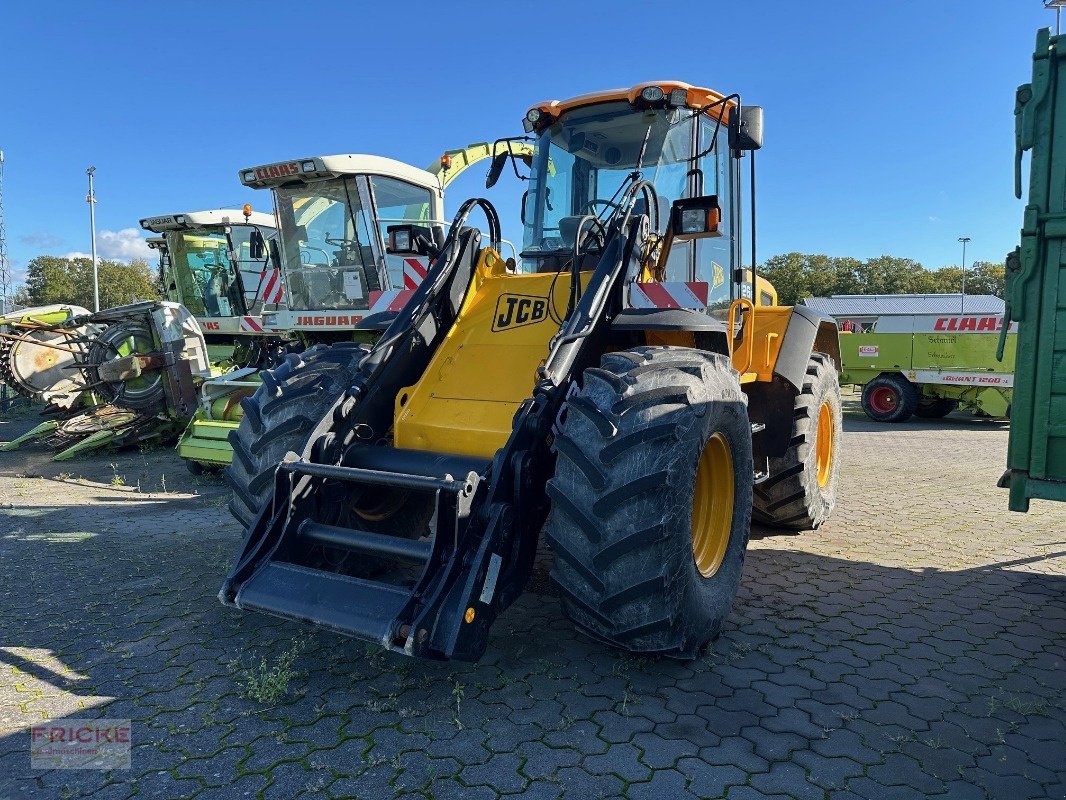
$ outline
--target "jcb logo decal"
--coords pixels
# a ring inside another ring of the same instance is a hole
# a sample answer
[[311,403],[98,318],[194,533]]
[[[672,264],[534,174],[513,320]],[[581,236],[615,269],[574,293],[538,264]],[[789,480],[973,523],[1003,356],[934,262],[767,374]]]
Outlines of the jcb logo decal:
[[535,296],[504,294],[497,301],[492,328],[493,332],[541,322],[547,318],[547,298]]

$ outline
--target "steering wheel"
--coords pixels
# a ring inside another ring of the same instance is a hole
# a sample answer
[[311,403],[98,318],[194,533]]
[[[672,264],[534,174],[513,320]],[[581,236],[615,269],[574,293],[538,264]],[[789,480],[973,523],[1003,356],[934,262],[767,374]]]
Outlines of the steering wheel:
[[601,205],[621,211],[621,207],[619,204],[612,201],[599,199],[595,199],[588,202],[585,206],[582,213],[585,214],[594,213],[594,210],[597,205]]

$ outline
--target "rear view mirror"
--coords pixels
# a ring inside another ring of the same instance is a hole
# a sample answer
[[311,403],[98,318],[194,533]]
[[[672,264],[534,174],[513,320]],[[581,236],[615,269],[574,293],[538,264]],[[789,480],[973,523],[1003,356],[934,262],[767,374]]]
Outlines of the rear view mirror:
[[753,151],[761,148],[763,144],[763,108],[758,106],[744,106],[738,115],[734,107],[729,118],[728,132],[729,148],[735,151]]
[[509,153],[506,151],[494,155],[486,179],[486,188],[492,188],[498,181],[506,164],[509,157]]
[[250,258],[256,261],[264,259],[265,249],[265,243],[263,235],[258,228],[253,228],[250,235],[249,244]]

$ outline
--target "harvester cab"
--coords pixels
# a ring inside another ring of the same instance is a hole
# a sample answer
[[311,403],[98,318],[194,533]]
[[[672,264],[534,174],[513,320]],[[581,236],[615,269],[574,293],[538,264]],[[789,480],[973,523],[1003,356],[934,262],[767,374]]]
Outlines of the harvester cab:
[[277,309],[282,297],[281,273],[271,259],[269,243],[276,237],[274,216],[246,208],[239,210],[220,209],[150,217],[140,220],[141,228],[162,235],[148,240],[160,255],[160,272],[168,299],[182,304],[195,316],[204,333],[213,362],[244,364],[253,348],[241,347],[244,337],[263,337],[262,316],[264,311]]
[[[349,388],[319,420],[300,452],[287,454],[273,473],[273,498],[259,506],[219,598],[229,605],[311,623],[420,658],[476,660],[484,651],[492,622],[521,592],[531,572],[541,530],[555,556],[551,574],[568,616],[591,636],[628,651],[692,657],[717,634],[737,591],[753,512],[767,523],[793,528],[815,528],[827,518],[835,501],[840,423],[837,326],[805,309],[762,305],[756,273],[743,267],[741,165],[761,144],[761,109],[742,107],[739,96],[664,81],[533,106],[524,119],[534,148],[523,206],[523,270],[512,270],[499,254],[501,231],[495,208],[483,198],[462,205],[422,283],[353,371]],[[420,234],[418,224],[389,225],[386,250],[403,257]],[[485,235],[467,223],[476,208],[488,219]]]
[[443,185],[434,174],[401,162],[376,156],[349,154],[300,159],[241,170],[240,177],[245,186],[272,189],[279,227],[278,249],[285,290],[285,307],[268,315],[266,324],[269,329],[303,332],[309,341],[350,341],[355,330],[380,333],[391,316],[373,318],[377,311],[395,311],[406,297],[399,297],[405,288],[410,290],[424,277],[428,260],[413,254],[405,258],[388,254],[383,243],[386,225],[415,221],[443,240]]

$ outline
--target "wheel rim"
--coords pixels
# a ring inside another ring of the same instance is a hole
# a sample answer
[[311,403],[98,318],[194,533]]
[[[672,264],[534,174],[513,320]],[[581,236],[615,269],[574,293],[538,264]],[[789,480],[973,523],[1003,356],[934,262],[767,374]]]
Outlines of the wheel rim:
[[697,468],[693,497],[692,520],[692,546],[694,560],[697,568],[704,577],[712,577],[721,566],[729,541],[732,524],[734,500],[734,475],[732,453],[728,443],[722,434],[716,432],[708,441],[701,455]]
[[877,413],[890,413],[898,406],[898,397],[895,391],[888,387],[881,386],[874,389],[870,394],[870,405]]
[[834,452],[834,428],[832,410],[828,401],[824,401],[820,406],[816,439],[816,453],[817,479],[819,487],[823,488],[828,484],[832,469]]

